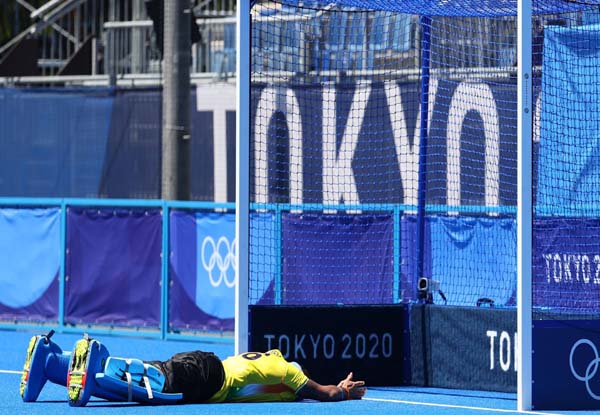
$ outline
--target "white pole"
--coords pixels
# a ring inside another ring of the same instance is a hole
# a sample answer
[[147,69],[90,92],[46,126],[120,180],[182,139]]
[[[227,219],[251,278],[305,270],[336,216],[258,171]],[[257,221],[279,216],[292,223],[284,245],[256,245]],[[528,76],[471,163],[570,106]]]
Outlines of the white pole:
[[532,410],[532,137],[532,106],[533,102],[532,87],[532,0],[518,0],[518,160],[517,241],[517,273],[518,285],[517,289],[518,303],[517,327],[518,333],[519,355],[518,359],[519,365],[517,389],[518,395],[518,411]]
[[248,351],[248,291],[249,269],[249,152],[250,82],[250,0],[237,1],[237,58],[236,131],[236,234],[238,239],[237,260],[237,280],[235,300],[235,353],[237,354]]

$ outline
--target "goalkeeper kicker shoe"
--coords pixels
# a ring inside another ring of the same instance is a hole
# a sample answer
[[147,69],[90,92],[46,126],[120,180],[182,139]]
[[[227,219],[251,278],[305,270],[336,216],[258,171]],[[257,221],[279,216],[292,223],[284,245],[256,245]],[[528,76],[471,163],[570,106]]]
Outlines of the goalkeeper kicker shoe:
[[71,354],[67,379],[68,400],[71,406],[85,406],[93,394],[102,398],[104,394],[102,390],[97,390],[95,379],[95,375],[103,371],[104,364],[109,356],[108,349],[98,341],[90,338],[84,334],[84,338],[77,341]]
[[33,336],[30,340],[27,348],[27,352],[20,384],[20,394],[24,402],[35,402],[48,379],[52,382],[65,386],[66,382],[68,365],[70,356],[70,352],[63,352],[59,346],[50,339],[55,334],[53,329],[48,334]]

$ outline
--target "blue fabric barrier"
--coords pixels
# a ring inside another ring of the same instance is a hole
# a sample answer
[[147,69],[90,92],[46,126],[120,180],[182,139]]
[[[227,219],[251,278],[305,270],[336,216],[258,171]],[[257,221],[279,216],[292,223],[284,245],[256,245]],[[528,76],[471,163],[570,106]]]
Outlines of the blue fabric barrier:
[[282,224],[282,258],[285,258],[282,275],[283,304],[295,305],[312,304],[389,304],[393,302],[393,215],[362,214],[358,215],[340,214],[333,215],[303,214],[284,214]]
[[497,305],[515,305],[516,287],[516,220],[512,218],[450,217],[433,216],[428,218],[431,241],[431,278],[440,281],[440,288],[447,298],[449,305],[462,305],[475,306],[479,298],[489,298]]
[[3,132],[0,136],[0,195],[16,197],[95,197],[98,191],[111,118],[112,98],[106,89],[101,90],[89,89],[84,91],[67,89],[55,90],[31,90],[0,88],[0,124]]
[[493,301],[496,306],[514,306],[516,291],[516,222],[514,218],[492,217],[428,216],[425,222],[425,237],[423,275],[416,276],[416,248],[412,242],[416,239],[417,225],[416,215],[403,215],[401,222],[401,288],[403,301],[417,301],[417,278],[426,277],[440,282],[440,289],[445,295],[447,302],[437,293],[433,293],[433,303],[462,306],[476,306],[479,299],[487,298]]
[[159,328],[161,319],[161,253],[162,227],[161,212],[157,210],[141,210],[69,208],[67,215],[67,247],[65,301],[65,323],[103,324]]
[[[7,197],[106,198],[160,198],[161,94],[157,88],[117,90],[106,88],[16,89],[0,87],[0,124],[3,130],[0,136],[0,196]],[[213,200],[215,173],[214,158],[213,115],[211,111],[196,111],[195,105],[190,105],[192,163],[190,176],[191,198],[195,200]],[[235,177],[235,114],[231,112],[226,115],[227,164],[228,200],[234,201]],[[195,103],[195,90],[191,90],[191,102]]]
[[549,26],[544,29],[544,57],[542,77],[542,106],[540,131],[541,135],[537,195],[537,211],[543,216],[600,216],[600,194],[597,187],[600,182],[600,162],[598,155],[600,148],[600,138],[597,127],[600,122],[600,105],[597,100],[598,92],[598,74],[597,69],[600,64],[600,51],[597,46],[600,41],[600,25],[569,28]]
[[269,213],[254,213],[250,215],[250,245],[256,248],[251,251],[249,260],[252,265],[250,271],[249,304],[272,305],[281,302],[281,298],[280,293],[275,294],[275,283],[278,273],[279,256],[278,247],[274,242],[276,238],[275,232],[276,228],[276,215]]
[[58,317],[58,280],[60,260],[59,208],[29,209],[18,209],[6,208],[0,210],[0,318],[33,321],[56,321]]

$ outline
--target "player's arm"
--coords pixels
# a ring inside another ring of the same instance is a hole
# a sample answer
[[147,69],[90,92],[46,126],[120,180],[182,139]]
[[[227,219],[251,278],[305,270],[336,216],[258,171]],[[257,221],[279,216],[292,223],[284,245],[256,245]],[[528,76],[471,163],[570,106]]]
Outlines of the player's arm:
[[364,395],[366,390],[364,381],[355,381],[352,379],[353,375],[351,372],[348,376],[337,385],[322,385],[314,381],[309,379],[307,383],[300,389],[296,392],[298,397],[302,398],[313,399],[321,401],[340,401],[350,399],[361,399]]

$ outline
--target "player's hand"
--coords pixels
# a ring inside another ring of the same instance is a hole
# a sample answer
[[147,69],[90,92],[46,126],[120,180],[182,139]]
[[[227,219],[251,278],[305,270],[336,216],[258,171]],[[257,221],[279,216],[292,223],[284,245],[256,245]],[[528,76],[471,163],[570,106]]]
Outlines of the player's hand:
[[343,389],[347,394],[347,399],[361,399],[365,395],[366,391],[365,382],[363,381],[353,381],[353,372],[350,372],[346,378],[339,382],[337,386]]

